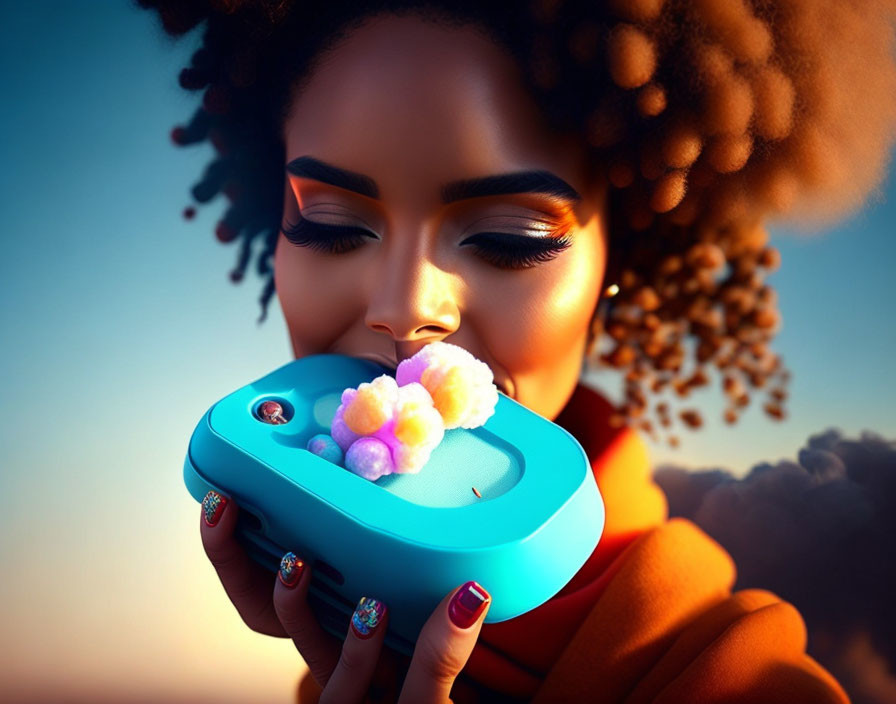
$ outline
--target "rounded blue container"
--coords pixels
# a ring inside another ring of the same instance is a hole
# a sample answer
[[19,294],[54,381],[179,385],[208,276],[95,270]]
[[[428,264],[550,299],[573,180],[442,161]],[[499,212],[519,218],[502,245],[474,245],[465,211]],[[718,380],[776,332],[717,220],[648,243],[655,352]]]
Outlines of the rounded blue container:
[[[445,595],[468,580],[478,581],[493,597],[485,623],[503,622],[535,608],[560,591],[594,551],[604,527],[604,508],[590,464],[581,446],[568,432],[501,393],[494,415],[479,429],[450,429],[419,474],[392,474],[370,482],[305,450],[308,439],[319,433],[327,433],[343,390],[389,372],[373,362],[339,355],[316,355],[298,359],[221,399],[206,412],[193,432],[184,466],[184,481],[197,502],[211,489],[236,500],[242,511],[237,533],[253,558],[275,571],[283,554],[291,550],[311,565],[313,577],[308,597],[323,627],[344,639],[352,612],[362,595],[381,599],[391,611],[385,643],[410,656],[421,627]],[[277,425],[262,422],[255,413],[266,400],[279,401],[289,422]]]

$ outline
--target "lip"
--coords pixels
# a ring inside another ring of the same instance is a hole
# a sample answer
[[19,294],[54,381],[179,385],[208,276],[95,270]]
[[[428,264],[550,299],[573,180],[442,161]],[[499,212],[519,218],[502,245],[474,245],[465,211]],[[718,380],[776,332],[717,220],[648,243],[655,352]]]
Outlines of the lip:
[[374,362],[388,368],[393,372],[397,369],[398,364],[395,361],[389,360],[384,356],[366,353],[360,354],[351,355],[354,357]]

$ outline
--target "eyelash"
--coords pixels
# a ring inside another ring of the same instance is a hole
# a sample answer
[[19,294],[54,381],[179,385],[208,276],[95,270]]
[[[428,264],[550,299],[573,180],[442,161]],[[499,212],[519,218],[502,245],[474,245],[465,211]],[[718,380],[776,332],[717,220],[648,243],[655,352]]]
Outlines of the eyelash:
[[[565,236],[557,238],[536,238],[497,232],[481,232],[465,240],[464,244],[473,243],[478,254],[499,268],[514,269],[521,269],[530,268],[544,262],[552,260],[571,245],[571,240]],[[473,240],[481,240],[487,243],[491,240],[496,246],[491,247],[482,247]]]
[[284,223],[283,230],[285,237],[293,244],[332,254],[339,254],[346,253],[355,249],[363,244],[366,239],[375,239],[363,228],[348,226],[316,223],[299,216],[296,223]]
[[[472,244],[478,254],[491,264],[503,269],[525,269],[553,259],[572,244],[568,236],[553,238],[537,238],[498,232],[480,232],[466,239],[461,245]],[[358,248],[368,239],[377,239],[361,227],[321,224],[300,217],[296,223],[285,223],[283,229],[286,239],[293,244],[332,254],[343,254]]]

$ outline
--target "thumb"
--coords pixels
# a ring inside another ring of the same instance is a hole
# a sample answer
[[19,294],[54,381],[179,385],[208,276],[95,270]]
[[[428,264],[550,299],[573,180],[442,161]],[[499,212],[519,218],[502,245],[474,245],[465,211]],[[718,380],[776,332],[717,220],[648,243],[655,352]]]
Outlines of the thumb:
[[399,704],[415,702],[448,702],[451,689],[456,678],[466,664],[479,636],[483,621],[491,602],[491,597],[483,587],[474,581],[469,581],[445,597],[421,629],[399,700]]

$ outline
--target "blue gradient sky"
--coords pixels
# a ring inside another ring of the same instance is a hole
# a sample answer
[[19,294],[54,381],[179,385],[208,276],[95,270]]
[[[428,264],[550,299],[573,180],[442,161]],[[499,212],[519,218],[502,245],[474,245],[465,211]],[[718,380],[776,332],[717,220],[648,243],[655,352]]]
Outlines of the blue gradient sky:
[[[168,698],[218,690],[217,701],[286,701],[300,666],[291,644],[248,632],[233,612],[202,553],[196,528],[198,509],[183,487],[180,471],[190,432],[213,401],[291,359],[286,330],[275,301],[264,326],[255,327],[261,283],[254,275],[237,287],[226,278],[237,251],[216,243],[212,231],[222,203],[203,208],[191,224],[180,218],[189,188],[210,154],[205,147],[177,151],[166,135],[194,109],[196,99],[177,88],[176,77],[196,38],[172,45],[149,15],[124,2],[41,2],[0,4],[0,210],[3,218],[0,322],[5,335],[0,357],[5,392],[0,409],[0,516],[0,558],[5,570],[0,585],[0,694],[63,687],[80,695],[138,689]],[[708,426],[697,434],[682,430],[682,449],[651,445],[654,462],[671,461],[693,468],[721,466],[742,474],[758,461],[793,457],[808,435],[834,426],[852,436],[865,428],[896,436],[894,293],[896,197],[892,178],[872,204],[839,226],[809,238],[772,230],[784,264],[771,280],[779,291],[784,324],[775,346],[793,372],[789,421],[775,424],[754,404],[734,429],[721,423],[721,393],[714,389],[692,398],[707,410]],[[615,397],[619,380],[604,372],[590,380]]]

